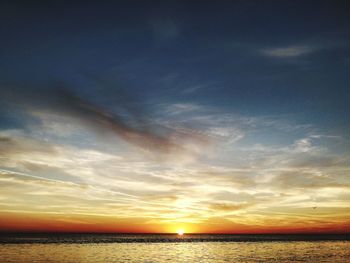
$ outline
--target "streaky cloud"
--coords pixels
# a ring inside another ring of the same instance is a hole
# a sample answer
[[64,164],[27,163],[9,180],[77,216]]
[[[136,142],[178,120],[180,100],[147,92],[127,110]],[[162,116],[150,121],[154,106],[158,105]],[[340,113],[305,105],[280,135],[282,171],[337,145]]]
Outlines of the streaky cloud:
[[277,58],[289,58],[298,57],[309,54],[317,50],[315,47],[308,46],[304,45],[300,45],[298,46],[294,46],[280,47],[263,49],[262,48],[261,53],[266,56]]
[[[61,83],[51,83],[49,88],[28,88],[24,91],[16,88],[4,92],[4,96],[6,103],[13,107],[21,107],[23,111],[28,112],[34,111],[41,112],[49,112],[68,116],[79,121],[99,134],[103,134],[106,132],[111,132],[119,136],[120,138],[129,143],[150,152],[156,152],[165,154],[175,152],[190,152],[190,148],[183,146],[187,142],[202,144],[207,144],[212,138],[197,130],[191,128],[177,127],[170,125],[165,126],[153,120],[151,115],[145,114],[148,110],[142,102],[137,100],[131,92],[127,92],[123,89],[118,87],[114,87],[113,97],[117,105],[113,105],[114,111],[107,106],[89,100],[80,95],[71,88]],[[98,80],[100,86],[106,85],[103,81]]]

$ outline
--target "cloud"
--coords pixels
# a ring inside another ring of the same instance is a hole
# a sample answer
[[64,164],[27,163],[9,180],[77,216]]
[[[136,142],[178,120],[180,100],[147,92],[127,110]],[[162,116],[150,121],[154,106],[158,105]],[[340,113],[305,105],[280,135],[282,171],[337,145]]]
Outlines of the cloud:
[[[176,162],[169,165],[149,160],[133,154],[119,156],[90,149],[83,149],[65,145],[52,145],[56,153],[51,155],[42,152],[32,153],[26,152],[3,156],[9,163],[9,159],[17,161],[16,169],[22,169],[17,163],[25,161],[35,164],[34,168],[29,165],[23,166],[35,176],[28,173],[6,174],[1,176],[2,193],[0,197],[0,204],[2,211],[39,211],[45,213],[115,216],[119,218],[138,218],[165,223],[183,222],[202,223],[210,223],[212,218],[218,216],[238,222],[248,222],[253,225],[266,220],[272,215],[278,213],[278,219],[290,222],[292,209],[316,206],[323,207],[327,205],[337,213],[347,197],[342,190],[348,185],[347,173],[332,166],[326,168],[320,164],[307,161],[310,156],[327,156],[327,152],[319,150],[317,145],[306,143],[308,151],[295,151],[298,147],[309,139],[305,137],[279,149],[259,148],[265,158],[265,162],[259,162],[260,154],[255,151],[241,152],[236,147],[232,153],[235,158],[242,157],[240,167],[231,162],[225,165],[197,162],[184,165]],[[71,185],[69,178],[51,180],[48,174],[52,173],[53,166],[81,180]],[[302,167],[297,167],[287,160],[307,160]],[[16,141],[16,138],[2,139],[3,142]],[[43,196],[45,196],[46,206],[41,205]],[[306,212],[295,212],[301,218]],[[7,200],[13,200],[10,207]],[[333,138],[321,138],[326,141]],[[331,190],[337,188],[337,193]],[[231,219],[230,214],[236,214]],[[51,167],[45,167],[48,163]]]
[[[177,102],[155,105],[158,114],[153,114],[131,93],[115,95],[116,103],[112,104],[86,98],[66,89],[55,88],[35,95],[31,93],[21,100],[24,111],[37,119],[22,129],[0,131],[0,167],[5,173],[0,173],[2,190],[0,196],[0,210],[64,214],[97,215],[120,218],[141,218],[143,222],[173,223],[185,222],[210,224],[216,216],[230,221],[254,224],[262,224],[274,215],[281,221],[291,222],[292,215],[305,218],[306,212],[293,212],[297,209],[318,206],[340,213],[339,208],[344,206],[348,198],[345,193],[349,185],[348,172],[349,162],[348,155],[336,152],[335,148],[326,148],[335,141],[341,143],[343,138],[336,135],[324,133],[307,124],[294,123],[284,116],[265,116],[255,117],[226,113],[214,108],[191,102]],[[152,153],[177,153],[169,156],[170,161],[163,162],[147,156]],[[187,151],[200,156],[189,162],[180,160]],[[215,141],[217,149],[205,153],[207,141]],[[276,139],[275,133],[289,138],[281,143]],[[42,202],[43,196],[46,201],[46,209]],[[261,138],[262,132],[270,135]],[[18,102],[17,97],[12,103]]]
[[209,208],[215,211],[218,211],[231,212],[239,210],[244,209],[252,205],[252,204],[243,203],[241,204],[223,203],[213,203],[209,205]]
[[204,109],[203,108],[203,107],[199,105],[192,103],[175,103],[173,104],[163,105],[167,114],[172,115],[188,114],[189,113],[198,112]]
[[286,171],[281,173],[277,176],[272,179],[270,183],[274,186],[278,186],[281,189],[286,189],[297,188],[301,189],[310,188],[314,188],[318,189],[325,188],[350,188],[350,183],[345,183],[340,180],[335,176],[325,174],[321,174],[316,171],[304,170],[295,170],[293,171]]
[[49,154],[55,154],[55,150],[50,143],[43,141],[38,142],[38,141],[32,139],[24,136],[11,136],[7,133],[0,133],[0,153],[8,155],[14,153],[12,154],[20,153],[29,152],[33,153],[38,152]]
[[261,54],[262,54],[266,56],[277,58],[292,58],[307,55],[317,50],[317,48],[309,46],[304,45],[300,45],[298,46],[279,47],[273,48],[268,48],[260,50]]
[[308,152],[312,150],[312,145],[310,139],[306,138],[304,138],[296,141],[293,146],[295,152],[302,153]]
[[18,178],[18,177],[24,178],[24,180],[33,181],[40,181],[46,183],[64,184],[73,185],[75,185],[69,182],[60,181],[60,180],[46,178],[28,174],[20,172],[16,172],[2,169],[0,169],[0,174],[2,179],[7,178],[13,178],[17,180]]
[[[132,93],[127,93],[121,88],[115,87],[113,92],[115,103],[114,110],[84,98],[66,87],[52,83],[52,86],[41,90],[35,90],[28,89],[27,94],[15,89],[3,94],[8,103],[21,105],[25,112],[32,112],[34,116],[43,116],[43,113],[67,116],[72,120],[76,120],[100,134],[113,133],[125,141],[139,147],[151,152],[159,152],[164,154],[175,152],[190,152],[191,148],[186,148],[186,143],[189,142],[200,145],[204,145],[212,139],[188,127],[184,128],[174,128],[170,125],[165,126],[152,120],[152,116],[147,114],[148,109],[142,106],[143,103],[134,98]],[[98,80],[99,85],[104,85],[103,81]],[[185,108],[179,107],[183,110]]]

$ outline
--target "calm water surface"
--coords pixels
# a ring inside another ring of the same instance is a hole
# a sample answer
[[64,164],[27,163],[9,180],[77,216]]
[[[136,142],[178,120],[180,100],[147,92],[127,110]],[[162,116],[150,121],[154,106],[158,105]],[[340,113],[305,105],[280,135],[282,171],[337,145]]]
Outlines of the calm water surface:
[[117,262],[350,262],[350,242],[346,240],[334,241],[249,241],[239,242],[225,241],[209,242],[205,241],[201,242],[143,242],[113,243],[106,242],[90,243],[75,243],[41,242],[40,241],[31,242],[4,243],[0,245],[0,262]]

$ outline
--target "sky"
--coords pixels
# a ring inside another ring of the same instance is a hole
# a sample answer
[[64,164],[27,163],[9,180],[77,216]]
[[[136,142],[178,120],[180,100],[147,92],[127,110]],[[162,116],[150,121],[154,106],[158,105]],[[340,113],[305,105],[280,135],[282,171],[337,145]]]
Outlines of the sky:
[[147,233],[187,232],[204,233],[253,233],[350,232],[350,15],[350,4],[346,1],[246,1],[105,1],[0,1],[0,231],[136,232]]

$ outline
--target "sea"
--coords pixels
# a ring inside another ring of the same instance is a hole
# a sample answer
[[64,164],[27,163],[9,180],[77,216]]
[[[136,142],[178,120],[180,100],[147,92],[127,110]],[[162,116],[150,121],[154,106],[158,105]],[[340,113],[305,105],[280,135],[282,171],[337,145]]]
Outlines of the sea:
[[202,234],[187,234],[180,236],[176,234],[58,234],[38,233],[34,234],[28,233],[24,234],[2,233],[0,237],[0,263],[13,262],[93,262],[195,262],[302,262],[350,262],[350,235],[343,234],[293,235],[262,235]]

